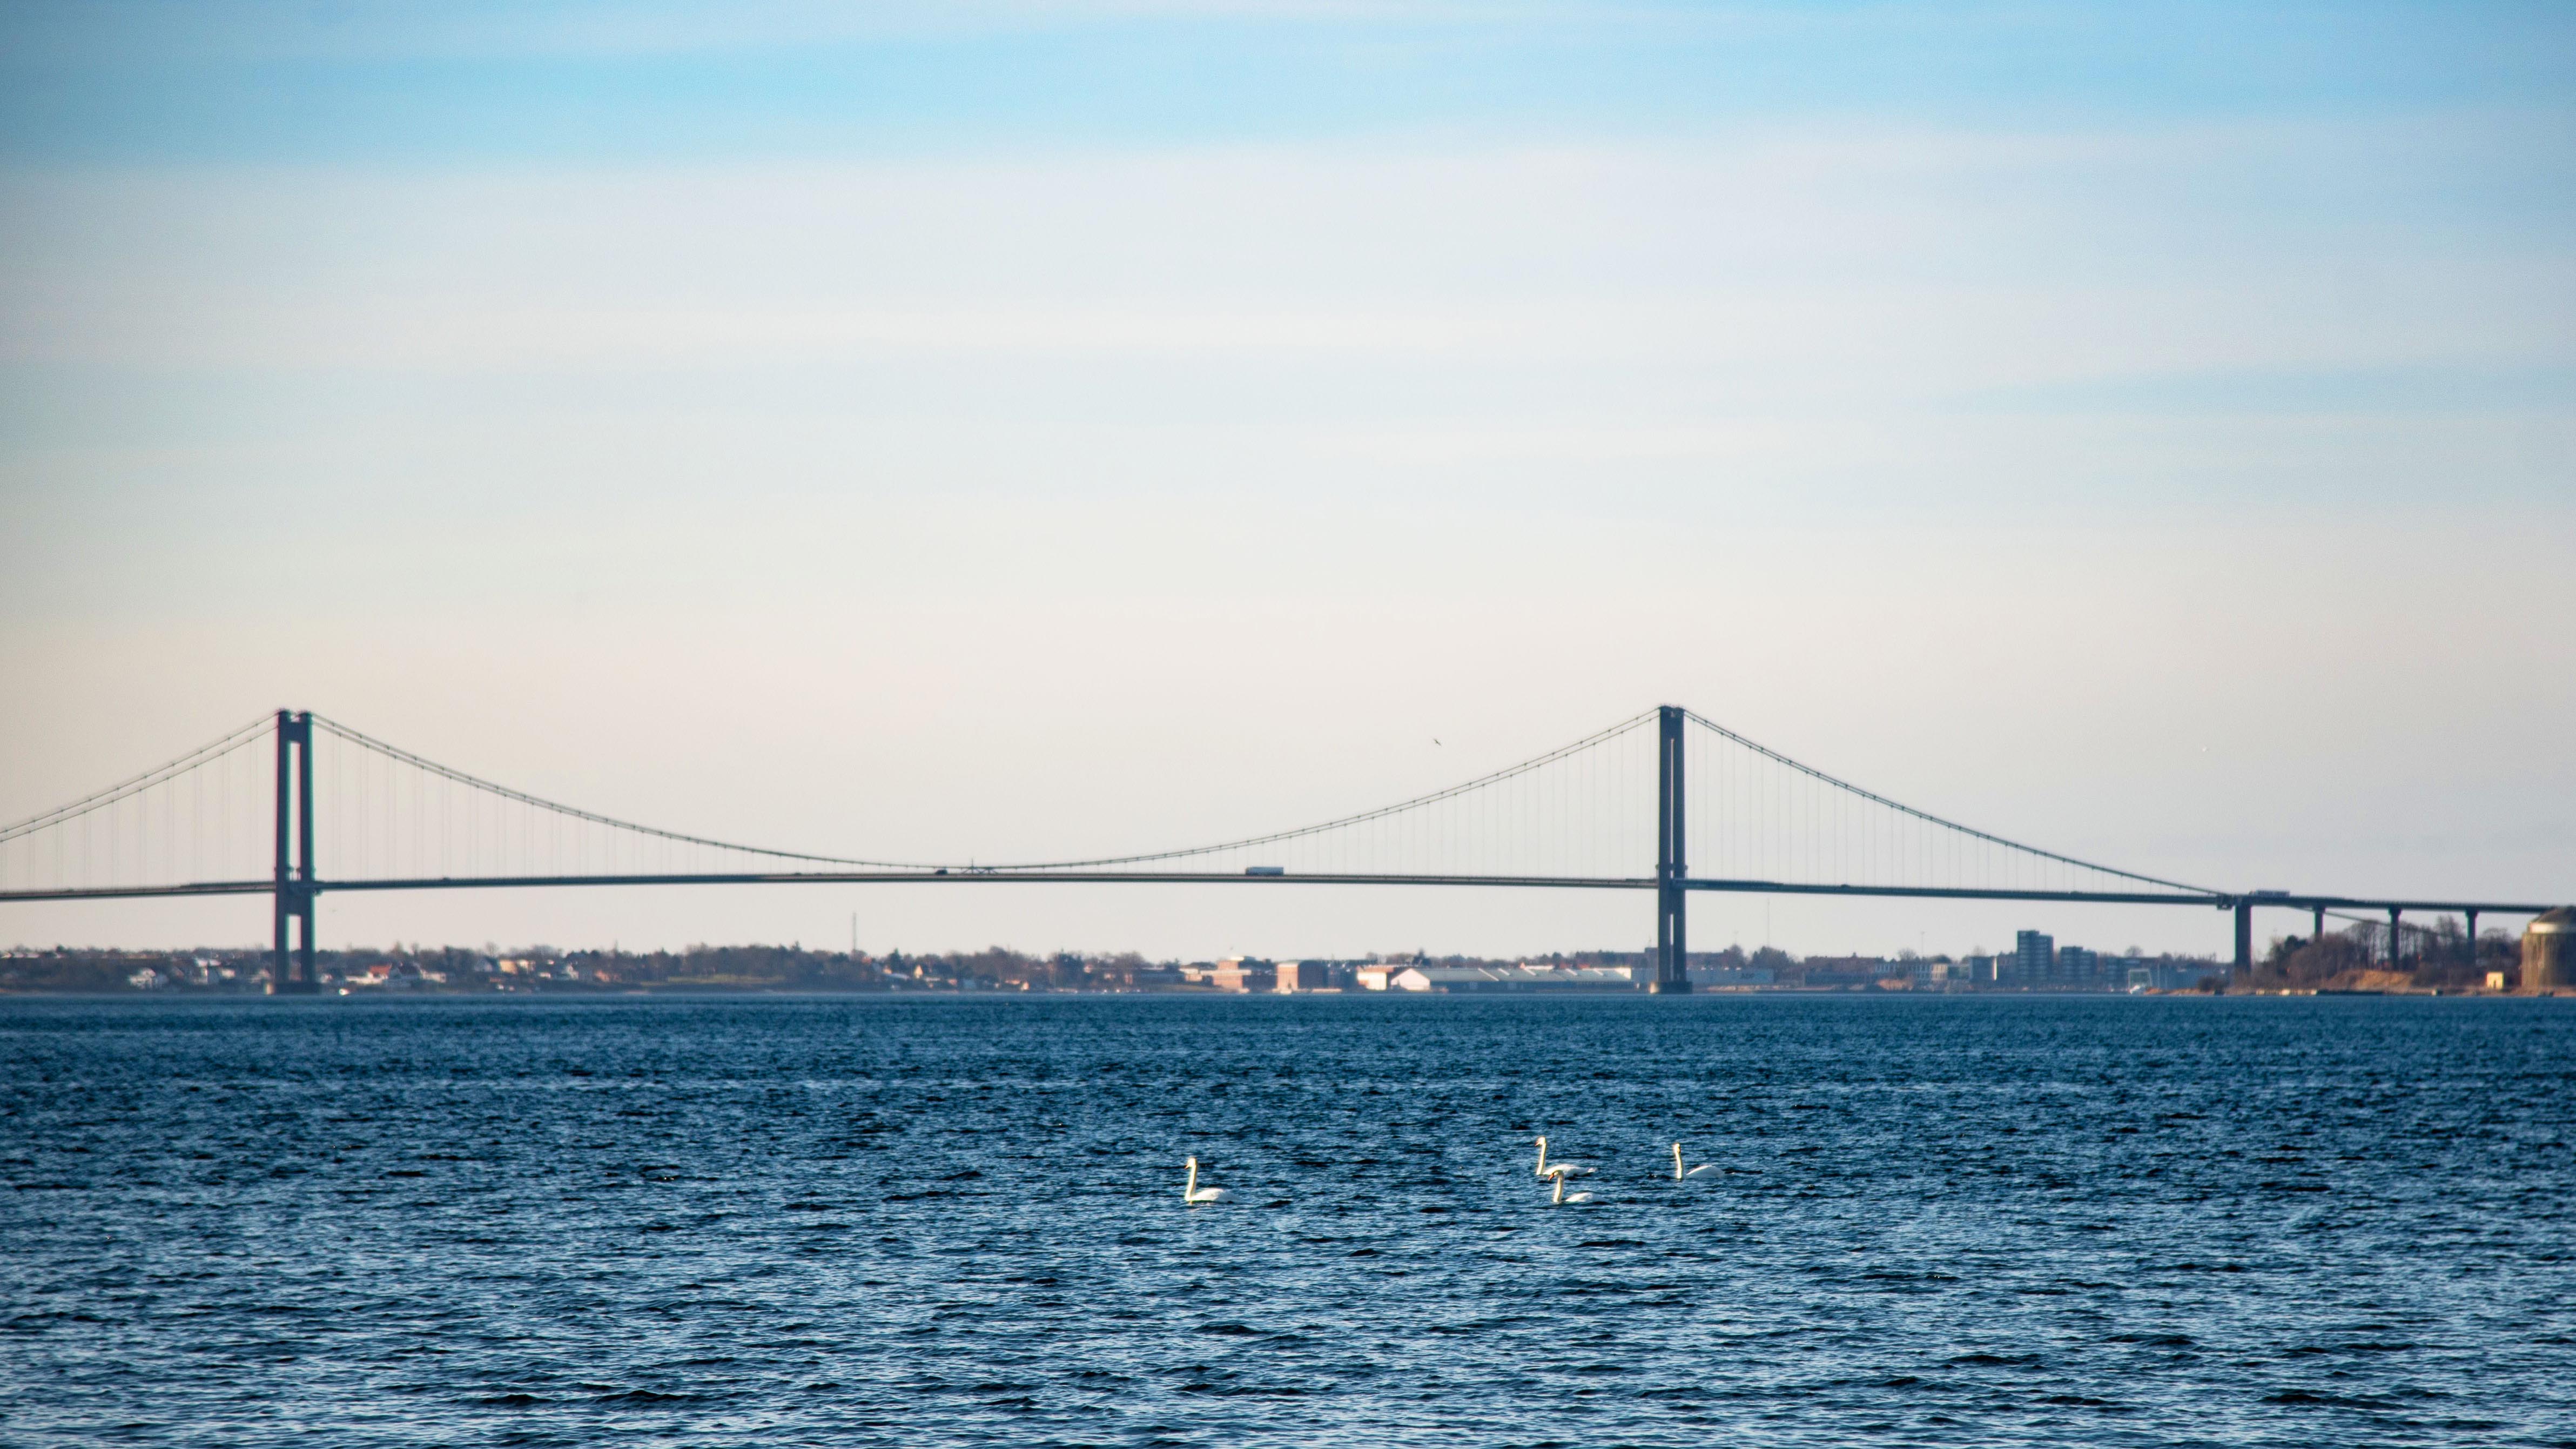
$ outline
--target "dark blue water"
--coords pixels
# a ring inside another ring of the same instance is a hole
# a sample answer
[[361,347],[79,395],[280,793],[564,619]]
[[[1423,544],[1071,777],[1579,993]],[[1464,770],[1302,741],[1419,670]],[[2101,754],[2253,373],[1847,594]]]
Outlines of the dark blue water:
[[[1237,1000],[0,1003],[0,1438],[10,1443],[647,1444],[2351,1444],[2576,1442],[2576,1009],[2535,1001],[2095,999]],[[1549,1207],[1529,1138],[1598,1165],[1591,1204]],[[1181,1160],[1195,1152],[1227,1201],[1184,1207]],[[1721,1171],[1671,1181],[1672,1140]]]

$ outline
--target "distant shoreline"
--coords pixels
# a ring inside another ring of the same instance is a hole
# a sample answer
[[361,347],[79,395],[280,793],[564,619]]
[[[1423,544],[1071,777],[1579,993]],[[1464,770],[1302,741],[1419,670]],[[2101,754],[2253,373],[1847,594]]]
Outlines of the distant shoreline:
[[[494,1003],[507,1005],[626,1004],[647,1001],[686,1002],[769,1000],[920,1002],[1107,1001],[1298,1002],[1348,1000],[1422,1002],[1463,1001],[1521,1003],[1572,1001],[1673,1001],[1641,991],[1260,993],[1205,991],[1079,991],[837,990],[787,987],[522,992],[476,991],[357,991],[274,998],[261,992],[0,990],[0,1002],[52,1002],[189,1005],[252,1003],[308,1003],[313,1005]],[[2021,990],[1926,992],[1789,987],[1752,990],[1702,990],[1681,1000],[1841,1000],[1965,1002],[2319,999],[2516,1000],[2576,999],[2576,989],[2532,992],[2422,990],[2400,991],[2271,990],[2247,992],[2132,992]]]

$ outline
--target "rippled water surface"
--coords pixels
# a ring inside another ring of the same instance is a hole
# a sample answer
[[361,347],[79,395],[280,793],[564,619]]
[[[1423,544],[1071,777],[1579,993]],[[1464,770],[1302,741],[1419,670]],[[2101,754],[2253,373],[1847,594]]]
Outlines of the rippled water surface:
[[[12,1443],[649,1444],[2576,1443],[2576,1009],[2540,1001],[1744,998],[1505,1001],[1364,998],[0,1003],[0,1437]],[[1591,1203],[1550,1207],[1529,1141],[1597,1165]],[[1229,1196],[1204,1209],[1180,1201],[1186,1154]],[[1672,1141],[1719,1170],[1672,1181]]]

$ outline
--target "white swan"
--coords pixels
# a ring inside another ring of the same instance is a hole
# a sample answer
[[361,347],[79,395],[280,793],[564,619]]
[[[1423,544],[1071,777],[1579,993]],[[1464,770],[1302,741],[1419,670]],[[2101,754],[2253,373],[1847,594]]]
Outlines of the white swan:
[[1553,1176],[1560,1177],[1567,1175],[1590,1175],[1593,1169],[1586,1165],[1564,1162],[1550,1164],[1547,1160],[1548,1139],[1542,1136],[1535,1139],[1538,1153],[1535,1175],[1544,1178]]
[[1224,1198],[1225,1190],[1216,1188],[1201,1189],[1197,1185],[1199,1165],[1194,1155],[1185,1160],[1189,1178],[1185,1186],[1185,1202],[1192,1205],[1208,1204],[1218,1202]]
[[1593,1194],[1589,1192],[1577,1192],[1570,1195],[1565,1191],[1566,1178],[1562,1174],[1554,1176],[1554,1189],[1550,1205],[1560,1205],[1568,1203],[1586,1203],[1592,1200]]
[[1705,1164],[1685,1170],[1684,1165],[1682,1144],[1677,1142],[1673,1144],[1674,1176],[1675,1180],[1682,1180],[1688,1177],[1715,1170],[1714,1164]]

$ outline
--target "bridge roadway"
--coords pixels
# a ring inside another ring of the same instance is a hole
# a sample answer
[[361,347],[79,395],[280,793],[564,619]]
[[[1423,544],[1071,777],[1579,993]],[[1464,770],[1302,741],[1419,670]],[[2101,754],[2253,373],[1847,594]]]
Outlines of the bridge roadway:
[[[290,886],[313,895],[343,892],[562,887],[793,884],[962,884],[971,883],[1126,884],[1369,885],[1648,890],[1658,887],[1655,876],[1516,876],[1457,874],[1268,873],[1161,871],[1059,871],[959,867],[928,870],[832,872],[702,873],[315,880]],[[2272,893],[2101,892],[1820,884],[1748,879],[1683,878],[1681,888],[1693,891],[1850,897],[2170,905],[2226,910],[2271,907],[2295,909],[2534,915],[2556,908],[2549,904]],[[172,885],[0,892],[0,902],[274,894],[279,884],[271,878]]]
[[[321,894],[340,892],[564,887],[795,884],[1167,884],[1378,885],[1627,890],[1659,891],[1658,991],[1686,991],[1681,903],[1691,891],[1842,897],[2197,906],[2234,913],[2234,971],[2250,970],[2253,959],[2252,912],[2258,906],[2310,910],[2321,935],[2327,909],[2385,911],[2395,946],[2405,911],[2462,912],[2474,938],[2479,914],[2536,915],[2553,907],[2535,904],[2305,895],[2265,890],[2241,895],[2192,891],[2103,892],[1817,884],[1761,880],[1692,878],[1678,873],[1619,877],[1255,872],[1054,870],[965,867],[927,870],[410,878],[332,881],[289,875],[281,852],[279,873],[271,878],[158,886],[0,892],[0,902],[270,895],[278,923],[272,990],[303,993],[319,989],[313,962],[315,907]],[[287,924],[291,918],[301,919],[300,977],[290,976]],[[311,859],[308,833],[303,858]]]

